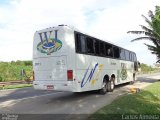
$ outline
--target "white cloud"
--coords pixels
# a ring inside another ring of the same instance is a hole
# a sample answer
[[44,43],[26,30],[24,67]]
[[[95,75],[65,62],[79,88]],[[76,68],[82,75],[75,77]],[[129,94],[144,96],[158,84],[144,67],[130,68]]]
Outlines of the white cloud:
[[143,18],[140,16],[143,14],[147,16],[147,14],[149,10],[153,10],[153,12],[155,8],[154,7],[159,4],[159,1],[158,0],[153,2],[152,0],[140,0],[142,1],[137,0],[131,1],[133,0],[129,0],[124,3],[117,6],[109,6],[111,7],[105,9],[102,11],[98,11],[96,15],[97,16],[97,20],[91,25],[91,30],[89,31],[90,33],[102,38],[102,39],[107,40],[108,40],[130,50],[132,50],[136,52],[139,60],[142,62],[150,64],[154,64],[152,63],[156,62],[156,57],[150,53],[147,48],[143,43],[147,43],[145,42],[149,43],[146,41],[135,43],[137,44],[129,42],[134,38],[139,36],[132,35],[128,35],[127,32],[127,31],[132,30],[139,30],[141,29],[139,25],[142,24],[142,25],[146,25]]
[[[84,5],[84,3],[79,0],[79,1],[70,0],[65,2],[61,0],[57,1],[47,0],[43,1],[35,0],[22,0],[20,1],[11,1],[11,2],[7,7],[6,5],[1,8],[0,9],[2,13],[0,17],[2,20],[0,24],[0,57],[1,55],[0,60],[7,61],[19,59],[32,59],[32,52],[33,35],[35,31],[41,29],[64,23],[65,24],[72,24],[79,27],[81,29],[82,29],[86,26],[85,21],[85,16],[83,15],[83,11],[82,9]],[[10,7],[14,8],[12,10],[8,9]],[[78,4],[78,6],[74,6],[73,4]],[[9,17],[7,16],[12,15]],[[25,47],[26,49],[23,48]]]
[[[143,18],[142,20],[141,14],[147,15],[148,10],[154,10],[154,6],[159,4],[159,0],[140,0],[142,1],[136,0],[126,0],[122,1],[110,0],[100,0],[102,1],[94,0],[66,0],[68,1],[60,0],[11,0],[8,5],[0,5],[0,12],[1,10],[0,19],[1,19],[0,26],[0,60],[8,61],[12,60],[21,59],[32,59],[32,51],[33,35],[35,31],[41,29],[54,26],[60,24],[68,24],[73,25],[79,29],[86,32],[90,33],[90,34],[110,41],[129,49],[132,48],[137,48],[134,50],[137,54],[139,59],[143,62],[151,64],[153,63],[155,58],[151,61],[148,60],[151,55],[147,48],[141,44],[136,44],[130,43],[130,38],[134,38],[134,36],[129,37],[129,35],[125,33],[129,30],[139,29],[139,24],[145,24]],[[142,59],[146,57],[148,55],[148,59]],[[144,51],[145,54],[141,53]]]

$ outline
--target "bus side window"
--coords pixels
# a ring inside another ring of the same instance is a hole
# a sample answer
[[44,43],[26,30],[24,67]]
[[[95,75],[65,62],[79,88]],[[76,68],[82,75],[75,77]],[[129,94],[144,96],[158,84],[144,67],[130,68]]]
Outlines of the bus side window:
[[80,35],[81,48],[81,52],[86,53],[86,40],[84,35]]
[[114,58],[119,58],[120,56],[120,52],[118,47],[114,46],[113,48],[114,54]]
[[134,63],[134,53],[132,53],[132,60]]
[[130,61],[132,61],[132,52],[130,52],[129,55]]
[[112,45],[106,43],[105,46],[106,56],[113,57],[113,52]]
[[100,54],[101,56],[105,56],[105,46],[103,45],[106,45],[102,42],[100,42]]
[[88,37],[87,38],[87,53],[89,53],[93,54],[94,52],[93,39]]
[[100,53],[99,48],[99,41],[95,39],[94,42],[95,54],[99,56]]
[[136,54],[134,52],[134,61],[137,61]]
[[75,41],[76,45],[75,43],[76,48],[76,52],[80,52],[81,48],[81,44],[79,38],[80,40],[80,35],[77,33],[75,33]]
[[124,49],[120,49],[120,58],[123,60],[125,60],[125,54]]
[[125,50],[125,56],[126,60],[129,60],[129,51]]
[[76,52],[81,53],[86,53],[86,43],[85,36],[77,33],[75,34],[76,46]]

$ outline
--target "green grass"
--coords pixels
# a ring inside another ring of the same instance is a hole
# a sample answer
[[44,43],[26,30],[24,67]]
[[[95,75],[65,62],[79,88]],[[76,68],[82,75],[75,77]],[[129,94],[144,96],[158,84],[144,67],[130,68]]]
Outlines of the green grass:
[[3,88],[1,85],[0,90],[5,89],[13,89],[20,88],[31,87],[33,85],[31,84],[19,84],[15,85],[7,85]]
[[159,114],[159,120],[160,118],[160,82],[156,82],[146,88],[139,93],[124,95],[126,96],[122,96],[115,100],[109,105],[108,105],[103,108],[99,110],[88,118],[90,120],[110,120],[112,117],[112,120],[117,120],[117,119],[121,120],[122,119],[122,115],[131,114],[137,115],[144,114],[142,115],[153,114]]

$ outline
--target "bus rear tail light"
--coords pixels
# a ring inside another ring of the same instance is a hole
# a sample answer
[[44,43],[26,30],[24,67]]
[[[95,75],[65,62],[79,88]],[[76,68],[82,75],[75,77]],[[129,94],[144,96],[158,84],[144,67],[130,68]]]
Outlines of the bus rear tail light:
[[68,81],[73,81],[73,70],[67,70],[67,75]]

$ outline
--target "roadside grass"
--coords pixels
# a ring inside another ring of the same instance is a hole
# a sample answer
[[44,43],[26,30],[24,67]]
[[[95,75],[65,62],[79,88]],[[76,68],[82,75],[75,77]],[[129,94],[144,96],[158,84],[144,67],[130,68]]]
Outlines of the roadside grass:
[[24,88],[27,87],[31,87],[33,85],[31,84],[18,84],[14,85],[9,85],[3,86],[5,87],[0,86],[0,90],[9,89]]
[[122,96],[115,100],[109,105],[106,106],[99,110],[95,113],[91,115],[88,119],[91,120],[111,120],[109,119],[116,120],[121,120],[125,117],[121,115],[153,115],[158,114],[160,120],[160,82],[156,82],[149,86],[145,88],[145,89],[138,93],[125,95],[126,96]]

